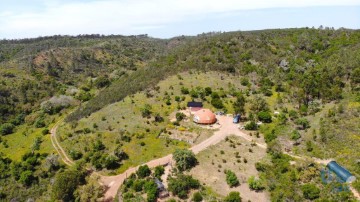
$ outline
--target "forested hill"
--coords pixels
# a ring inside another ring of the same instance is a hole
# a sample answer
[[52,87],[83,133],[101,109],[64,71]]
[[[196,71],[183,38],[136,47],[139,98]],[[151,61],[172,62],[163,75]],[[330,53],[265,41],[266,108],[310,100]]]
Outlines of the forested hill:
[[278,91],[287,91],[292,95],[293,101],[298,103],[299,107],[303,105],[307,106],[313,99],[321,99],[327,102],[341,98],[341,94],[346,84],[351,84],[353,89],[357,88],[359,83],[360,45],[360,31],[356,30],[308,29],[269,30],[245,32],[215,33],[203,34],[196,37],[181,37],[168,41],[169,44],[180,44],[169,49],[167,54],[151,62],[143,68],[129,75],[124,75],[121,79],[114,81],[112,85],[71,115],[67,120],[72,121],[88,115],[104,106],[122,99],[127,95],[144,89],[153,87],[161,80],[170,75],[189,70],[198,71],[216,70],[249,77],[255,81],[261,88],[262,93],[269,94],[274,85]]
[[44,37],[35,39],[13,40],[0,40],[0,105],[1,124],[9,121],[15,123],[22,121],[26,115],[39,108],[40,103],[55,95],[61,95],[72,89],[77,92],[77,99],[84,101],[90,101],[66,119],[70,121],[77,120],[109,104],[120,100],[126,96],[140,90],[153,87],[161,80],[170,75],[187,70],[205,71],[210,70],[217,70],[239,75],[247,75],[261,85],[262,92],[266,94],[275,85],[278,90],[285,90],[291,93],[298,104],[307,104],[315,98],[329,101],[339,99],[346,83],[351,83],[354,89],[358,83],[360,31],[356,30],[308,29],[297,29],[273,30],[242,32],[216,33],[203,34],[193,37],[187,37],[183,36],[165,40],[150,38],[145,35],[137,36],[114,36],[84,35],[75,37],[65,36]]
[[[78,37],[62,36],[45,37],[33,39],[13,40],[4,40],[0,41],[0,124],[7,120],[14,123],[26,115],[39,108],[40,103],[48,99],[54,95],[64,94],[67,89],[72,88],[76,89],[84,86],[90,79],[99,77],[106,80],[114,80],[126,73],[142,69],[149,61],[154,60],[165,53],[166,46],[166,42],[162,40],[150,38],[146,36],[113,36],[83,35]],[[85,93],[88,91],[81,91],[79,95],[84,100],[90,99],[92,95]]]

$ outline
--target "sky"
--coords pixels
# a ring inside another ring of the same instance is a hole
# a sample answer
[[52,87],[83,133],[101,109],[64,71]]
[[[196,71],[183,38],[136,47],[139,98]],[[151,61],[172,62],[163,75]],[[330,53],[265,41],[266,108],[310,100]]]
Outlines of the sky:
[[279,28],[316,27],[322,25],[326,27],[360,29],[360,0],[220,0],[98,0],[0,0],[0,39],[9,39],[30,38],[42,36],[59,35],[102,34],[108,35],[113,34],[128,35],[147,34],[152,37],[163,38],[169,38],[181,35],[194,35],[214,31],[240,31]]

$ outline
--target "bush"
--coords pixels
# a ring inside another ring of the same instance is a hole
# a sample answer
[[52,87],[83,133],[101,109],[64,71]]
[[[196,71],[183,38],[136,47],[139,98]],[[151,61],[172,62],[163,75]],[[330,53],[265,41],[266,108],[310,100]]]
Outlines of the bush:
[[251,176],[248,180],[249,188],[253,190],[258,190],[256,191],[263,190],[265,188],[262,181],[259,179],[257,179],[253,176]]
[[38,118],[35,122],[35,127],[37,128],[41,128],[46,126],[45,122],[43,117]]
[[148,117],[152,114],[152,108],[149,104],[145,104],[143,108],[141,109],[142,117],[145,117],[143,118]]
[[135,180],[132,184],[132,189],[133,189],[137,192],[139,192],[143,190],[144,182],[143,180]]
[[42,130],[42,134],[45,135],[49,134],[49,130],[50,129],[46,128]]
[[271,123],[272,121],[272,117],[270,113],[266,111],[262,111],[258,113],[258,119],[263,122],[266,123]]
[[301,126],[301,127],[304,131],[305,129],[310,128],[310,125],[309,121],[305,118],[300,118],[295,121],[296,124]]
[[148,166],[149,165],[142,165],[144,166],[140,166],[136,172],[137,176],[140,178],[146,178],[144,177],[150,176],[151,172],[151,171]]
[[242,77],[240,81],[240,82],[242,86],[246,86],[250,84],[250,82],[248,78],[246,77]]
[[97,88],[101,88],[109,86],[111,82],[110,81],[108,78],[102,76],[97,78],[96,79],[94,83],[94,84]]
[[308,199],[312,200],[318,198],[320,195],[320,189],[314,184],[306,184],[302,186],[302,188],[303,194],[306,199]]
[[176,196],[178,196],[183,199],[187,197],[188,191],[191,189],[196,189],[200,187],[200,184],[198,180],[191,178],[193,177],[188,175],[178,174],[176,178],[170,177],[168,181],[168,189]]
[[119,146],[114,150],[114,154],[120,161],[128,159],[128,154],[124,151],[122,150],[121,146]]
[[27,186],[30,186],[35,179],[34,175],[33,177],[33,172],[29,170],[25,170],[27,171],[23,171],[20,175],[20,177],[19,182]]
[[194,98],[198,98],[199,96],[198,92],[195,90],[193,89],[189,92],[191,97]]
[[211,103],[214,107],[218,109],[222,109],[224,106],[222,100],[219,98],[215,98],[211,100]]
[[156,178],[160,178],[164,173],[165,170],[163,166],[159,165],[160,166],[156,166],[154,171],[154,175]]
[[296,130],[294,130],[291,134],[291,139],[293,140],[297,140],[301,138],[301,137],[300,133]]
[[230,192],[226,197],[225,196],[224,202],[241,202],[241,200],[240,193],[235,191]]
[[177,112],[176,115],[176,119],[179,123],[181,121],[186,117],[184,113],[180,112]]
[[203,197],[202,196],[199,192],[195,192],[193,195],[192,200],[194,202],[199,202],[203,201]]
[[277,137],[276,132],[275,134],[275,130],[270,131],[272,132],[266,132],[264,135],[265,142],[268,143],[276,139]]
[[253,121],[249,122],[249,123],[245,125],[245,129],[248,130],[257,130],[257,124]]
[[10,123],[6,123],[0,126],[0,134],[3,135],[7,135],[13,133],[13,131],[15,127],[13,124]]
[[184,87],[181,87],[181,93],[184,94],[189,94],[189,89]]
[[79,151],[73,150],[71,150],[69,154],[70,156],[73,160],[77,160],[81,158],[82,158],[83,154]]
[[212,91],[211,87],[205,87],[204,91],[205,89],[205,95],[207,96],[211,95]]
[[294,110],[290,110],[289,112],[289,116],[291,120],[294,120],[298,118],[298,113]]
[[227,184],[231,187],[234,187],[239,185],[239,181],[237,177],[234,172],[233,172],[229,170],[227,170],[226,173],[226,180]]
[[178,149],[173,153],[173,157],[176,163],[176,165],[179,170],[180,171],[184,171],[189,169],[195,166],[198,162],[196,158],[194,153],[192,151],[185,149]]
[[255,162],[255,167],[257,171],[262,172],[266,171],[266,164],[260,163],[262,162],[257,162],[256,164]]
[[156,202],[157,200],[157,194],[158,194],[157,190],[157,186],[155,182],[153,181],[146,181],[144,185],[144,189],[147,194],[147,202]]

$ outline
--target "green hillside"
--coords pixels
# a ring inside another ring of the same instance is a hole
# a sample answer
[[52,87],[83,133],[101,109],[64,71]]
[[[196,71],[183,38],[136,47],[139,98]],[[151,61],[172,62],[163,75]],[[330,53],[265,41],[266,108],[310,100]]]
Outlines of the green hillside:
[[[355,200],[350,192],[333,192],[333,184],[325,185],[321,182],[320,171],[323,167],[314,163],[311,157],[336,160],[359,179],[352,185],[360,191],[360,31],[343,29],[301,29],[268,30],[243,32],[209,33],[191,37],[183,36],[170,39],[157,39],[146,36],[102,36],[98,35],[58,36],[18,40],[0,40],[0,201],[37,199],[37,201],[48,201],[59,198],[62,180],[66,176],[73,177],[75,186],[68,192],[69,200],[91,201],[84,190],[96,188],[100,198],[103,191],[95,181],[86,175],[85,168],[90,168],[106,175],[120,174],[129,168],[172,153],[177,149],[188,148],[213,135],[216,130],[197,126],[177,112],[185,109],[188,101],[202,101],[206,108],[231,114],[240,112],[242,117],[240,125],[245,126],[247,134],[267,143],[267,151],[261,153],[259,159],[252,159],[243,168],[256,170],[245,170],[260,179],[264,193],[268,194],[271,201],[309,201],[315,199],[340,201]],[[230,163],[233,170],[244,161],[244,155],[240,163],[238,157],[226,159],[221,157],[216,149],[211,156],[218,165],[214,165],[207,153],[199,153],[200,167],[213,165],[213,172],[226,172],[223,166]],[[57,136],[66,153],[77,165],[69,169],[62,163],[51,143],[49,131],[57,121],[61,121]],[[202,186],[198,191],[207,199],[214,197],[220,200],[227,194],[217,186],[205,185],[210,179],[203,180],[198,176]],[[122,190],[137,197],[141,198],[147,193],[123,186]],[[233,139],[240,144],[246,144],[238,151],[252,153],[251,147],[242,140]],[[229,139],[220,144],[228,152],[234,146]],[[320,191],[309,198],[307,191],[309,187]],[[285,151],[305,158],[297,159],[285,154]],[[221,174],[217,174],[222,184],[226,184]],[[247,184],[247,178],[239,184]],[[258,121],[264,123],[256,127]]]

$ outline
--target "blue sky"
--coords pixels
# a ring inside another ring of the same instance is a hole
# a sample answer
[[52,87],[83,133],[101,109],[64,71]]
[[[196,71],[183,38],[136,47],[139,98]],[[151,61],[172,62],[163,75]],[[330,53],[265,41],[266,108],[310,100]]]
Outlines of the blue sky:
[[337,28],[342,27],[360,29],[360,1],[356,0],[303,0],[299,1],[289,0],[182,0],[0,0],[0,39],[27,38],[60,34],[64,35],[93,34],[118,34],[129,35],[146,33],[154,37],[167,38],[182,35],[194,35],[205,32],[214,31],[224,31],[253,30],[275,28],[312,27],[319,27],[320,25]]

